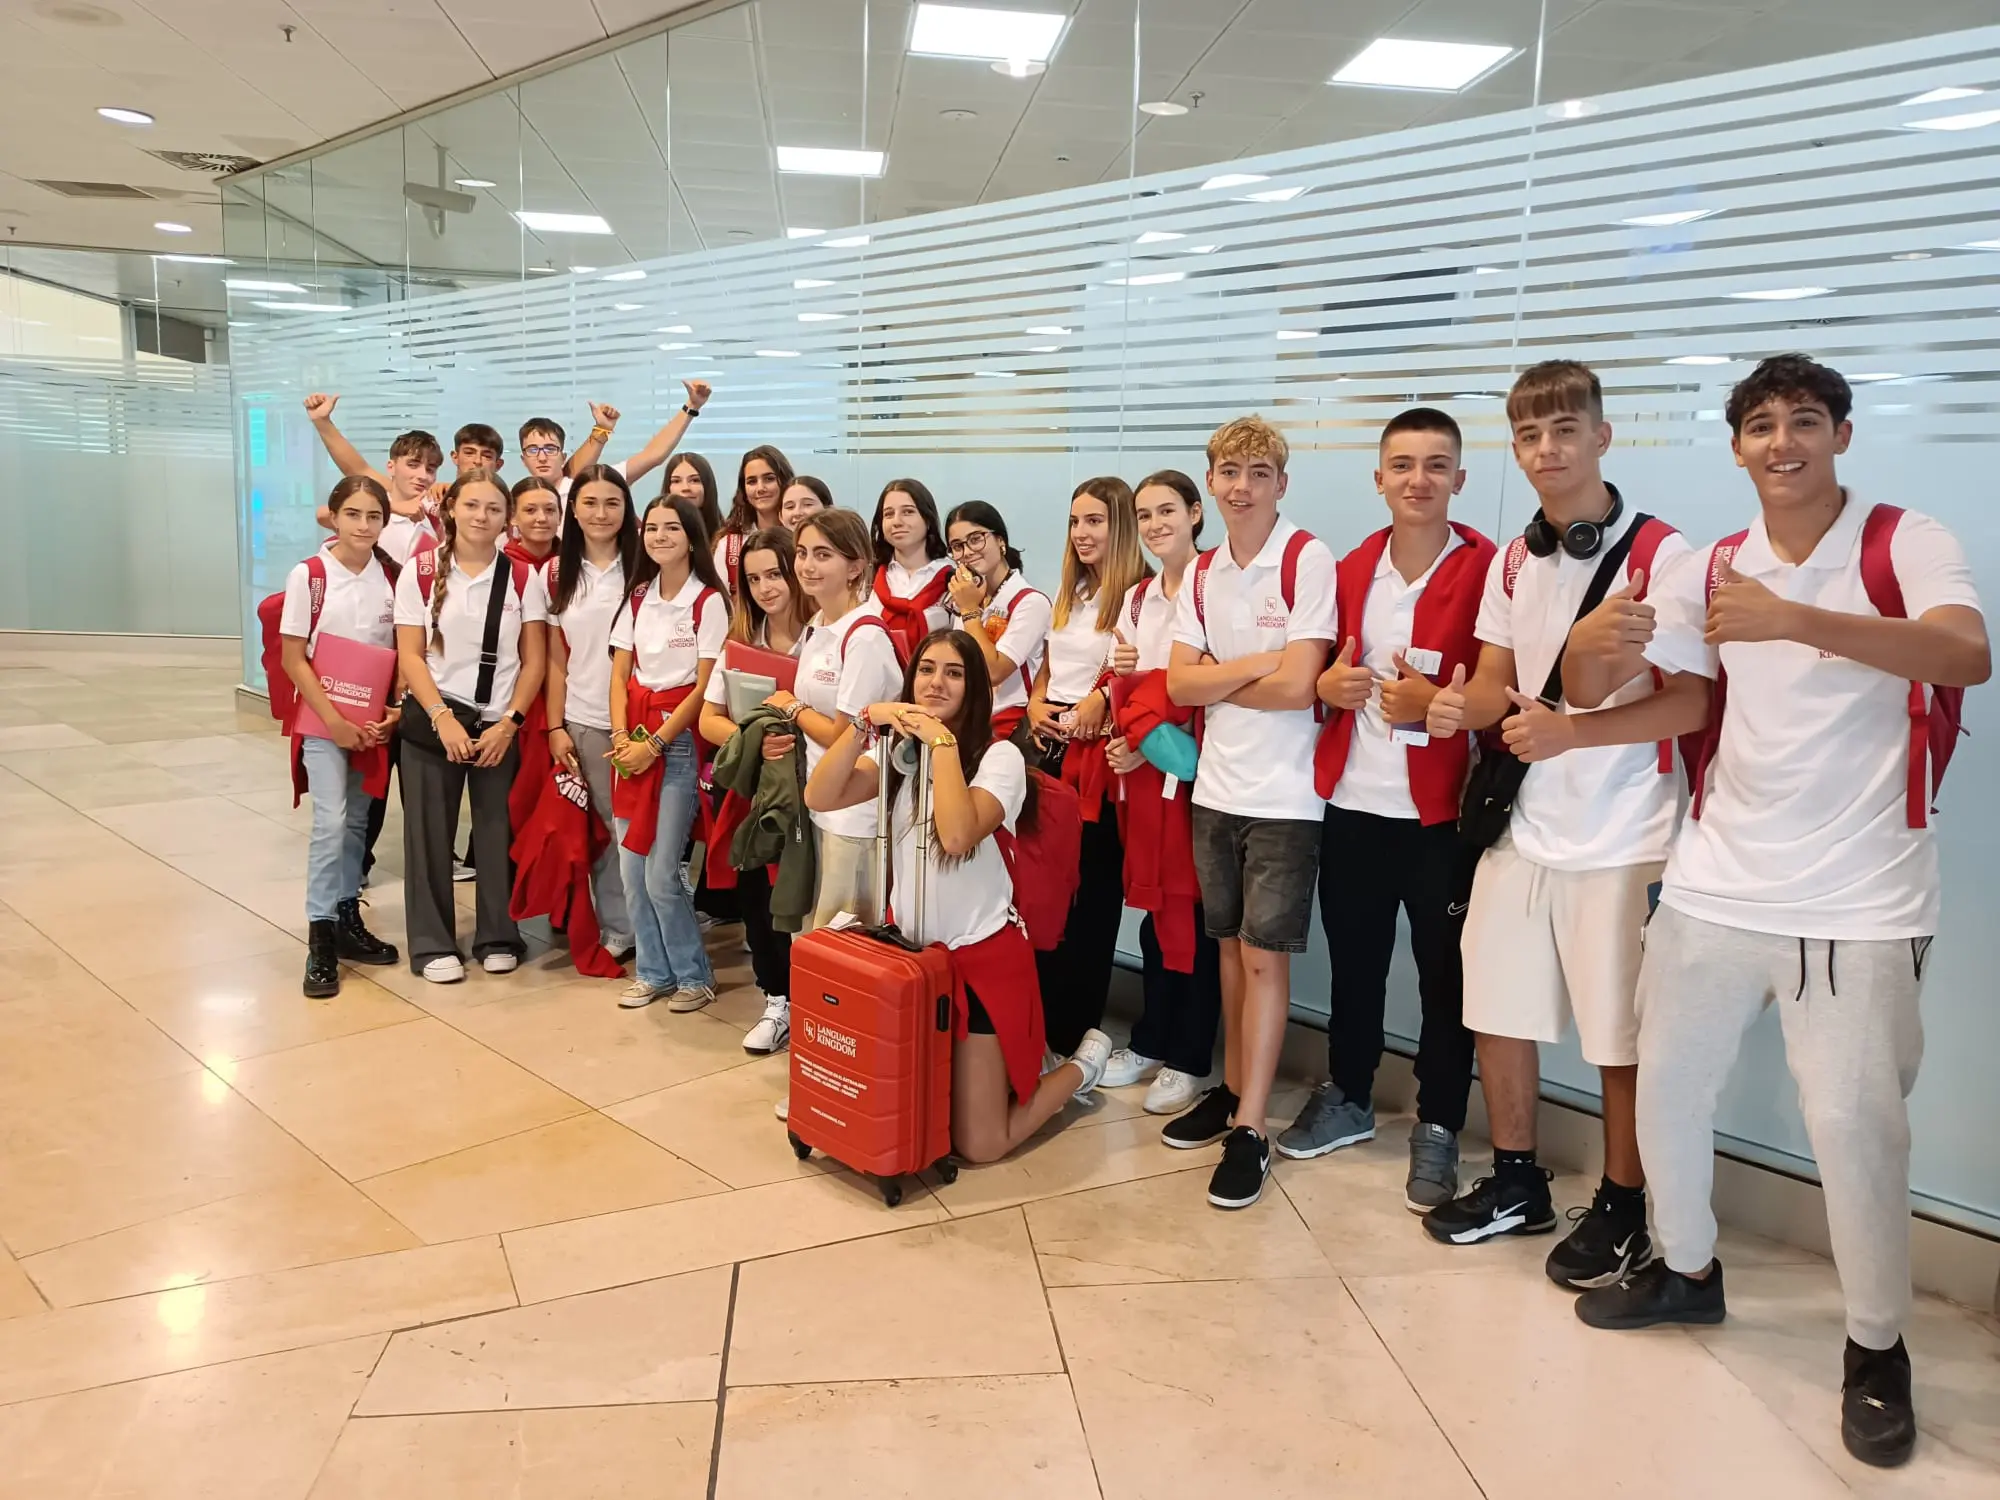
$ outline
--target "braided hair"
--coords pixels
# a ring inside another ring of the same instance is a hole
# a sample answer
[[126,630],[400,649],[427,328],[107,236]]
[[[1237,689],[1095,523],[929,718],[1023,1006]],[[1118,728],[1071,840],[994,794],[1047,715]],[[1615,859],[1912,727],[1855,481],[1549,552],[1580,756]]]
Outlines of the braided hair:
[[[431,625],[430,648],[442,654],[445,646],[440,622],[448,587],[457,535],[457,503],[462,493],[470,486],[482,483],[494,487],[506,501],[508,514],[512,514],[512,498],[492,471],[482,467],[473,467],[461,471],[446,491],[442,514],[443,535],[435,551],[436,574],[431,596],[430,609]],[[496,547],[495,567],[505,560]],[[496,579],[495,586],[505,586],[503,581]]]

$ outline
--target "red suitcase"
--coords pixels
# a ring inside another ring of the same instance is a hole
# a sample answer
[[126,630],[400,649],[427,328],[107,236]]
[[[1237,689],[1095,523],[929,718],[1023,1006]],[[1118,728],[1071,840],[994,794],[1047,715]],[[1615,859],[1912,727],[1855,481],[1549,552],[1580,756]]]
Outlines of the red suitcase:
[[[903,1176],[933,1165],[944,1182],[956,1180],[957,1166],[951,1157],[952,983],[948,951],[940,944],[916,949],[892,925],[879,928],[817,929],[792,945],[789,1140],[802,1161],[816,1148],[852,1169],[878,1177],[885,1202],[892,1208],[901,1202]],[[916,927],[923,902],[923,872],[929,861],[929,748],[922,746],[915,778],[918,873],[905,910]],[[890,740],[884,739],[876,751],[883,770],[875,859],[877,892],[888,892],[891,866],[887,782]]]

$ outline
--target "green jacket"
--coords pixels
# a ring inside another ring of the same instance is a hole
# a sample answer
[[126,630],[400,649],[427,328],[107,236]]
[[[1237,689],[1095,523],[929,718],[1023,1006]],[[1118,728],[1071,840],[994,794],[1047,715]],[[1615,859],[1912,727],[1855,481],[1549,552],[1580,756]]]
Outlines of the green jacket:
[[713,784],[750,800],[750,814],[736,831],[730,850],[730,863],[740,871],[776,863],[779,872],[771,893],[772,924],[776,930],[789,933],[801,931],[815,904],[816,863],[810,818],[803,801],[803,755],[798,745],[778,760],[764,760],[763,743],[767,733],[798,735],[799,731],[775,710],[760,707],[747,717],[717,755],[713,772]]

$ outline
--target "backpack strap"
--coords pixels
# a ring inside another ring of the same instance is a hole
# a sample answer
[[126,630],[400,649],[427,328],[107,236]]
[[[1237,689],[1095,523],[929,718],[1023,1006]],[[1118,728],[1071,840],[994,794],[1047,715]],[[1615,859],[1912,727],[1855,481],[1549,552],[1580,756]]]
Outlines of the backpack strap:
[[[1866,596],[1883,618],[1908,619],[1906,603],[1894,567],[1892,547],[1894,533],[1904,511],[1892,505],[1875,505],[1863,522],[1860,551],[1860,570]],[[1926,768],[1931,748],[1931,707],[1923,683],[1912,681],[1909,685],[1910,744],[1907,775],[1906,822],[1910,828],[1927,826]]]
[[636,625],[641,607],[651,587],[650,581],[638,585],[633,589],[629,597],[629,605],[634,626]]
[[[1674,528],[1655,517],[1644,516],[1636,530],[1631,550],[1628,555],[1626,572],[1628,581],[1636,574],[1644,574],[1644,583],[1632,597],[1636,600],[1644,600],[1655,579],[1655,561],[1660,547],[1667,538],[1677,533]],[[1669,738],[1658,741],[1658,768],[1661,775],[1671,775],[1674,768],[1674,742]],[[1656,692],[1664,688],[1664,677],[1658,668],[1652,668],[1651,675]]]
[[[1699,737],[1694,763],[1689,769],[1691,788],[1690,818],[1699,819],[1704,801],[1709,768],[1719,747],[1727,690],[1726,672],[1718,665],[1708,722]],[[1704,607],[1708,605],[1732,566],[1734,558],[1748,537],[1747,529],[1720,540],[1712,546],[1704,586]]]
[[308,579],[309,622],[306,639],[310,642],[315,636],[325,603],[328,584],[328,577],[323,554],[316,551],[305,560]]
[[1199,624],[1205,629],[1205,599],[1207,571],[1215,555],[1215,548],[1202,553],[1197,557],[1192,581],[1194,610]]
[[1136,629],[1140,621],[1143,603],[1149,586],[1154,577],[1149,574],[1141,577],[1134,588],[1130,611],[1130,624]]
[[[1016,609],[1027,598],[1040,592],[1024,585],[1008,603],[1004,616],[1010,627]],[[1025,692],[1032,696],[1034,690],[1033,676],[1026,662],[1022,662],[1019,669]]]
[[893,651],[895,644],[894,638],[885,621],[878,615],[864,615],[852,623],[843,635],[840,644],[839,659],[843,666],[849,644],[857,632],[866,627],[873,627],[881,630],[890,641]]
[[1529,555],[1525,536],[1517,535],[1510,540],[1505,550],[1502,574],[1503,591],[1506,597],[1513,598],[1518,577],[1525,565]]
[[413,553],[411,563],[415,569],[421,599],[426,607],[430,605],[437,576],[437,548],[433,546]]
[[1297,529],[1288,539],[1281,558],[1280,573],[1281,595],[1289,613],[1295,604],[1295,599],[1299,561],[1307,545],[1315,538],[1303,529]]

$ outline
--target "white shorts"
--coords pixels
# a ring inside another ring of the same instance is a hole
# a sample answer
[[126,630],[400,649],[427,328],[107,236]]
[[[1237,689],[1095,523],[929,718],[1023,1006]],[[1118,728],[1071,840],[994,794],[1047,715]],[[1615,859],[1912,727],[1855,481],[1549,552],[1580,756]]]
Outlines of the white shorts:
[[1527,859],[1505,837],[1478,862],[1462,939],[1465,1025],[1474,1032],[1546,1043],[1559,1042],[1573,1015],[1585,1060],[1600,1068],[1638,1064],[1636,990],[1650,887],[1662,878],[1663,861],[1588,871],[1557,871]]

